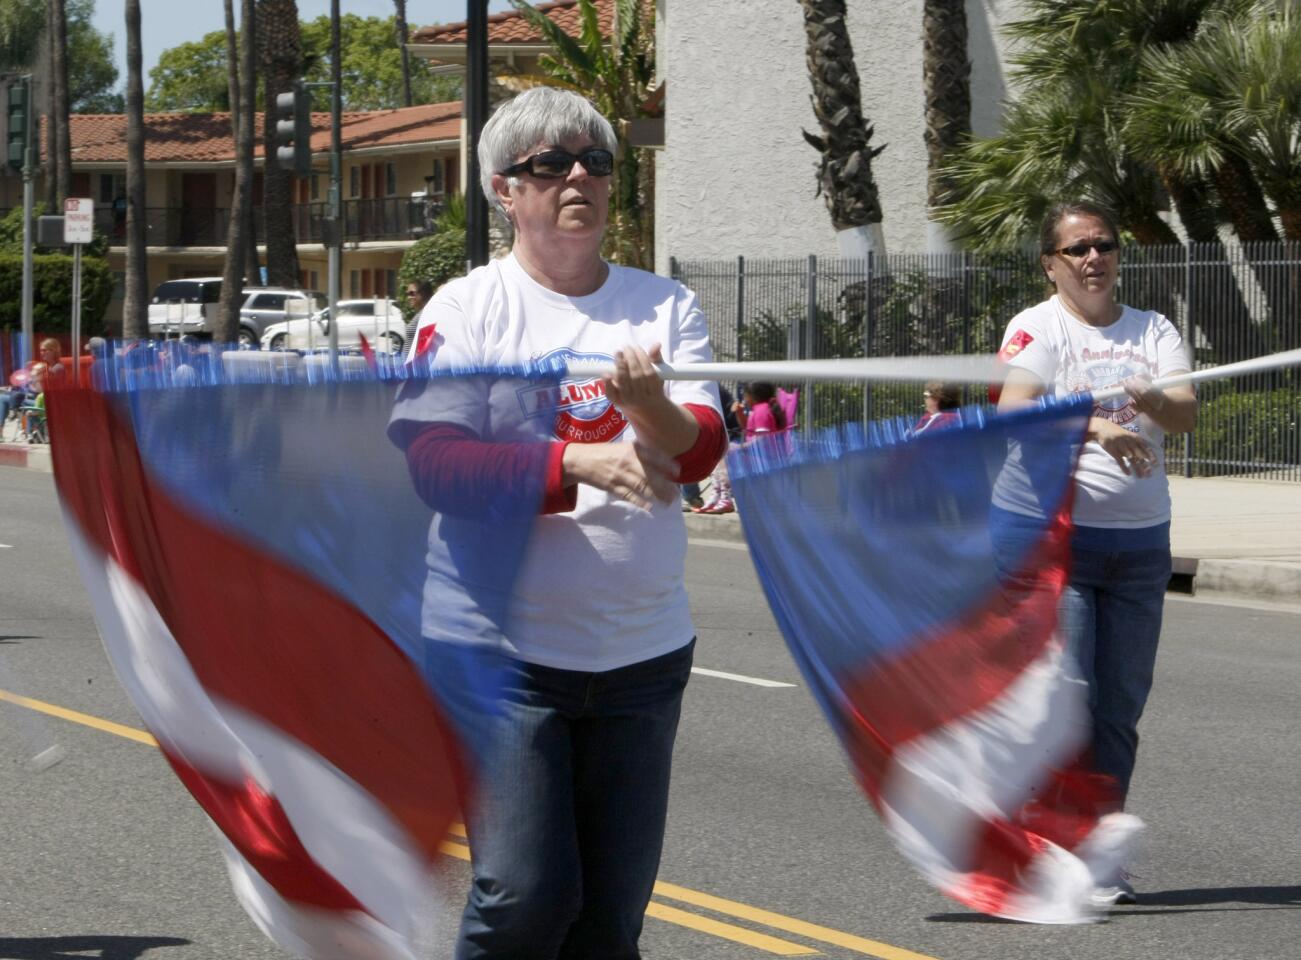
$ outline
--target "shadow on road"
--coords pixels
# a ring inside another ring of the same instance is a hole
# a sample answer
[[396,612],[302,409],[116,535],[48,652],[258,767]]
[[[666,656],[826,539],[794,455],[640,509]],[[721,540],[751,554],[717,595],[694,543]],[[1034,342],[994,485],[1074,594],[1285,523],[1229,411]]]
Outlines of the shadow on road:
[[[1161,913],[1209,912],[1201,910],[1176,909],[1172,910],[1147,910],[1152,907],[1181,908],[1209,907],[1237,904],[1277,908],[1301,908],[1301,886],[1263,886],[1247,887],[1200,888],[1146,892],[1140,891],[1137,908],[1108,911],[1110,917],[1151,915]],[[976,913],[955,913],[929,914],[927,921],[949,923],[993,924],[1015,923],[1009,920]]]
[[90,957],[102,960],[136,960],[155,947],[188,945],[191,941],[172,937],[90,936],[42,937],[38,938],[0,938],[0,960],[85,960]]
[[1301,907],[1301,886],[1266,886],[1262,887],[1241,887],[1201,888],[1147,892],[1139,892],[1139,906],[1197,906],[1235,903]]

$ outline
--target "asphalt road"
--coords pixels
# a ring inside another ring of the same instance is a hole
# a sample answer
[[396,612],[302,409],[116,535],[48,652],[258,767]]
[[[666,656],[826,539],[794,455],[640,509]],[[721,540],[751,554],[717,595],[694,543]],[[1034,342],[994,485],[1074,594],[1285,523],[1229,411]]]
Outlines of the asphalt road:
[[[697,667],[791,686],[769,686],[701,673],[690,684],[679,738],[669,830],[657,894],[642,941],[647,958],[746,960],[777,955],[874,956],[888,960],[1002,960],[1006,958],[1268,960],[1301,958],[1301,711],[1301,612],[1170,599],[1157,682],[1149,707],[1130,808],[1149,822],[1148,844],[1135,866],[1142,903],[1114,911],[1108,923],[1082,927],[1038,927],[1001,922],[971,914],[929,890],[892,851],[783,648],[741,548],[701,542],[692,545],[688,569],[699,634]],[[282,957],[241,913],[231,894],[211,829],[154,749],[128,737],[140,724],[107,665],[69,555],[48,474],[4,468],[0,481],[0,689],[85,715],[73,721],[0,701],[0,960],[45,960],[74,954],[118,960],[218,960]],[[32,773],[21,762],[56,742],[67,753],[63,763]],[[452,855],[443,885],[454,895],[467,876],[464,862]],[[432,956],[446,956],[446,940],[429,948]],[[195,576],[212,576],[196,557]]]

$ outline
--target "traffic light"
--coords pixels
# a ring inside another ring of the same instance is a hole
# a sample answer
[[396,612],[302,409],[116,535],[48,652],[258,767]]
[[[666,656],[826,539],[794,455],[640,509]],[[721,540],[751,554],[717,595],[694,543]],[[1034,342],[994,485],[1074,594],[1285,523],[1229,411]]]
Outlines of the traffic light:
[[300,176],[311,175],[311,95],[302,81],[296,81],[292,91],[277,95],[275,137],[278,163],[283,167],[291,170]]
[[29,106],[30,94],[29,81],[25,78],[14,81],[8,88],[7,161],[9,166],[21,172],[25,165],[29,126]]

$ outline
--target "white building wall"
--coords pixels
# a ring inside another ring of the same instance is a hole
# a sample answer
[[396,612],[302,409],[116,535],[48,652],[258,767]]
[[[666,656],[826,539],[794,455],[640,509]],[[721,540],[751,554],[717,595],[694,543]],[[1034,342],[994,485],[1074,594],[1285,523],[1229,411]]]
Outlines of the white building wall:
[[[820,133],[810,102],[802,11],[796,0],[659,0],[659,70],[668,83],[665,147],[658,156],[656,194],[656,263],[666,273],[669,258],[838,256],[836,238],[823,198],[816,195],[817,152],[802,138],[801,129]],[[872,164],[882,201],[886,249],[893,254],[926,250],[926,164],[922,78],[922,0],[848,0],[848,23],[861,85],[864,115],[876,128],[871,144],[887,148]],[[1005,53],[997,26],[1015,14],[1015,0],[968,0],[969,54],[972,61],[973,127],[984,136],[997,131],[1005,89]]]

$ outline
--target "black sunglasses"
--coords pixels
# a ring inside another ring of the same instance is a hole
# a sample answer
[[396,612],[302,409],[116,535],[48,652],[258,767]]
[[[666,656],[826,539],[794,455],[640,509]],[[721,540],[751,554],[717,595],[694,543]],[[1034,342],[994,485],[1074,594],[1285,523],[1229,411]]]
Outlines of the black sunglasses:
[[1109,254],[1119,249],[1119,243],[1109,240],[1089,243],[1085,242],[1078,243],[1055,250],[1055,253],[1069,256],[1077,259],[1085,257],[1091,249],[1096,250],[1101,255]]
[[499,173],[508,176],[526,172],[535,177],[546,179],[557,179],[567,177],[572,170],[575,162],[579,162],[590,176],[599,177],[610,176],[613,170],[614,155],[609,151],[601,148],[590,148],[577,155],[564,150],[547,150],[531,156],[504,169]]

